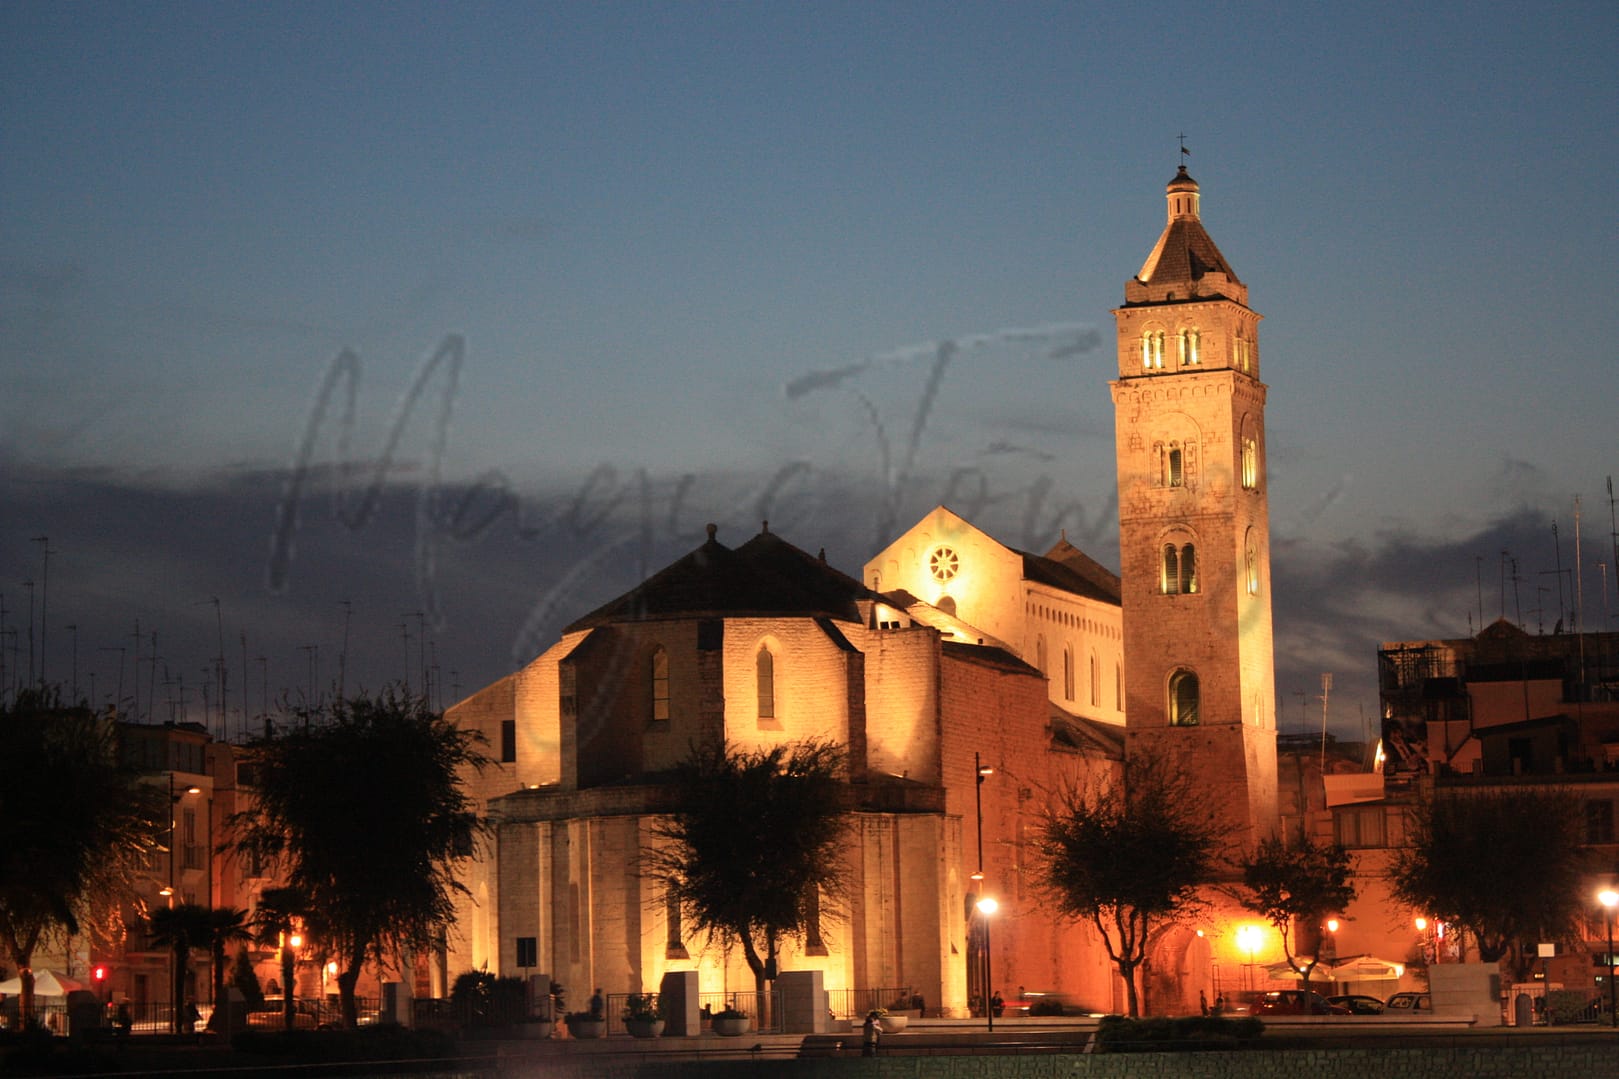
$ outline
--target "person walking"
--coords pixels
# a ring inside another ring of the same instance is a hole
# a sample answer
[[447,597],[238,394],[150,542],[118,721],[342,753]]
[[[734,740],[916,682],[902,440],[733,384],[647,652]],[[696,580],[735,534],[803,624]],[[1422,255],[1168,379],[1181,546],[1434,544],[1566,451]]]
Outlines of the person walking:
[[882,1032],[877,1011],[872,1011],[867,1014],[863,1027],[862,1057],[876,1057]]

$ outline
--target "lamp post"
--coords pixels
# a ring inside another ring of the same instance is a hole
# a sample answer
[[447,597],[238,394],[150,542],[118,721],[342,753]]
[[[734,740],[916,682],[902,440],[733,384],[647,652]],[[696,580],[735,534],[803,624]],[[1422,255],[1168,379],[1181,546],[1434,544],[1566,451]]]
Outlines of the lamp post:
[[[993,768],[984,764],[979,753],[975,750],[975,809],[977,868],[970,878],[981,893],[984,878],[982,811],[982,787],[986,777],[993,774]],[[978,995],[987,1016],[991,1012],[989,979],[990,971],[987,962],[988,938],[987,921],[984,926],[985,942],[985,960],[978,964],[976,974],[980,982]],[[985,913],[982,899],[975,905],[981,916]]]
[[1240,950],[1244,953],[1246,960],[1247,983],[1245,988],[1251,991],[1255,988],[1254,958],[1261,945],[1262,932],[1259,927],[1251,925],[1239,926],[1236,932],[1236,941]]
[[1610,1026],[1619,1026],[1619,988],[1615,984],[1614,926],[1615,910],[1619,905],[1619,892],[1612,888],[1606,888],[1598,894],[1599,902],[1604,906],[1607,940],[1608,982],[1610,1005]]
[[998,909],[998,903],[993,897],[985,896],[977,902],[976,907],[981,916],[983,925],[983,946],[982,978],[984,990],[985,1010],[988,1031],[993,1032],[994,1011],[991,1002],[989,986],[991,979],[991,917]]

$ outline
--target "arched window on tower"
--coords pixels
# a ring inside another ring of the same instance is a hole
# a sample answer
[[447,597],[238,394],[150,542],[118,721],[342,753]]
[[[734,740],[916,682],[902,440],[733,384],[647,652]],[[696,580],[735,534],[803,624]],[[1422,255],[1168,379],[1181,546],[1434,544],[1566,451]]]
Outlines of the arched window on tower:
[[1161,575],[1161,593],[1171,596],[1179,591],[1179,560],[1178,549],[1173,543],[1165,545],[1162,552]]
[[1064,677],[1064,700],[1071,701],[1075,700],[1075,667],[1073,654],[1071,646],[1065,646],[1063,655]]
[[650,661],[650,719],[655,722],[667,722],[670,718],[669,671],[668,654],[661,646],[653,651]]
[[1253,531],[1250,527],[1245,538],[1244,561],[1244,577],[1246,593],[1250,595],[1258,595],[1260,586],[1256,543],[1254,537]]
[[1169,683],[1169,724],[1173,726],[1190,726],[1197,725],[1199,721],[1199,685],[1197,676],[1193,672],[1186,670],[1178,670],[1171,677]]
[[1164,485],[1171,487],[1180,487],[1184,485],[1183,453],[1179,443],[1171,443],[1167,447],[1164,464]]
[[775,719],[774,667],[774,657],[767,646],[761,646],[756,658],[756,679],[758,714],[760,720]]
[[1149,330],[1144,333],[1141,341],[1142,363],[1144,370],[1159,370],[1163,369],[1164,332],[1160,330]]
[[1182,547],[1180,559],[1180,591],[1184,594],[1195,594],[1198,590],[1197,567],[1195,549],[1193,545],[1189,543]]
[[1180,361],[1183,366],[1195,366],[1200,364],[1200,335],[1197,329],[1183,329],[1179,335]]

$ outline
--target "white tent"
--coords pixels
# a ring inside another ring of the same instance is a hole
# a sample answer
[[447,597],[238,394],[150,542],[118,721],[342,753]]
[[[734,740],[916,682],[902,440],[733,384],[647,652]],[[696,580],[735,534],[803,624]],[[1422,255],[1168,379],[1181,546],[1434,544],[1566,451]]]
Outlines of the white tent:
[[[65,997],[67,993],[85,988],[83,983],[51,970],[42,968],[34,971],[34,994],[40,997]],[[21,995],[22,985],[20,976],[0,982],[0,993],[9,996]]]

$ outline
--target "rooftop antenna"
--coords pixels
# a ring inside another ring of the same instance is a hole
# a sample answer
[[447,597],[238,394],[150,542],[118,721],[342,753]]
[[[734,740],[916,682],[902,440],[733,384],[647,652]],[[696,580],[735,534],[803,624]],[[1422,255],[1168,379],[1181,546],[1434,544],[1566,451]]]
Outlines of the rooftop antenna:
[[[299,647],[307,654],[309,669],[309,695],[307,707],[312,710],[315,706],[315,693],[318,652],[318,645],[311,644]],[[306,728],[307,726],[307,712],[306,714]]]
[[1554,542],[1554,550],[1556,571],[1558,575],[1559,603],[1558,612],[1560,625],[1563,621],[1565,609],[1563,601],[1561,555],[1560,535],[1555,517],[1552,523],[1552,531]]
[[1321,674],[1322,732],[1320,760],[1321,774],[1325,775],[1328,716],[1328,702],[1333,679],[1333,675],[1329,672]]
[[46,680],[46,648],[48,593],[48,570],[51,551],[47,535],[33,537],[32,541],[41,544],[42,554],[40,637],[39,680],[42,685]]
[[344,609],[344,626],[342,647],[339,658],[339,697],[343,699],[346,695],[346,657],[349,644],[350,628],[352,613],[352,602],[346,599],[340,602],[340,606]]
[[[134,675],[133,721],[140,722],[139,691],[139,677],[141,636],[139,619],[137,618],[134,624],[133,638],[135,643],[135,651],[133,671]],[[122,672],[120,668],[120,701],[122,696],[121,686],[122,680]]]
[[27,685],[34,686],[35,672],[35,643],[34,620],[34,582],[31,578],[21,582],[28,593],[29,603],[28,644],[28,664]]
[[[1613,558],[1612,564],[1619,574],[1619,517],[1616,518],[1614,488],[1613,481],[1611,475],[1606,478],[1607,489],[1610,508],[1610,537],[1612,546]],[[1616,593],[1619,593],[1619,581],[1616,581]]]
[[102,647],[97,650],[103,652],[117,652],[120,658],[116,695],[113,700],[115,709],[121,707],[122,699],[124,659],[126,650],[123,646],[117,647]]

